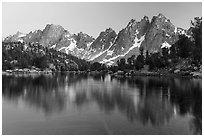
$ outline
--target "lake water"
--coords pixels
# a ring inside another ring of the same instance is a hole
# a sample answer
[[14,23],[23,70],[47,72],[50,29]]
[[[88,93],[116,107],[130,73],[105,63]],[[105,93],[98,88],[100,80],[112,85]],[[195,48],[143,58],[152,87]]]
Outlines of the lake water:
[[98,135],[115,134],[120,135],[135,134],[140,135],[147,134],[151,135],[156,134],[202,134],[202,84],[201,79],[168,78],[148,77],[124,78],[114,78],[109,75],[102,76],[100,75],[93,76],[87,75],[65,75],[56,74],[52,75],[27,75],[23,76],[17,75],[10,76],[2,75],[2,130],[3,134],[46,134],[50,135],[55,134],[62,134],[66,135],[79,134],[84,134],[88,135],[93,134]]

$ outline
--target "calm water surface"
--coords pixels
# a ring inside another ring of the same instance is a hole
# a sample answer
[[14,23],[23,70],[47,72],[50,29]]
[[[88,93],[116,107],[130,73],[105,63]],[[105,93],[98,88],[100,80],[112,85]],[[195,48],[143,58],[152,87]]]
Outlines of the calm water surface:
[[159,78],[151,77],[121,78],[113,78],[108,75],[104,76],[72,75],[63,75],[55,74],[55,75],[11,76],[2,75],[2,128],[3,134],[89,134],[141,134],[202,134],[202,83],[200,79]]

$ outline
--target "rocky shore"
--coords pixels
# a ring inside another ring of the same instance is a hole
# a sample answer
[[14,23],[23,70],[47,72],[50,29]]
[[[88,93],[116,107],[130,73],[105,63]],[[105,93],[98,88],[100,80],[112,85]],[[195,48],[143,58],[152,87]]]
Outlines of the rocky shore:
[[30,69],[24,68],[26,69],[22,69],[8,70],[2,71],[2,74],[7,75],[18,74],[23,75],[32,74],[45,74],[50,75],[54,73],[69,74],[85,74],[96,75],[100,74],[102,75],[109,74],[114,77],[127,77],[144,76],[153,76],[160,77],[164,76],[173,77],[181,77],[198,78],[202,78],[202,72],[200,71],[190,71],[192,72],[186,71],[180,71],[176,70],[172,72],[162,70],[154,71],[134,71],[136,70],[120,71],[115,72],[109,71],[89,71],[91,70],[83,71],[66,71],[60,72],[62,71],[43,70],[37,69],[39,68]]
[[182,77],[197,78],[202,78],[202,73],[197,71],[195,72],[188,73],[188,72],[171,73],[169,72],[155,72],[145,71],[147,72],[139,71],[127,72],[127,73],[123,71],[119,71],[110,75],[113,75],[111,76],[118,77],[125,77],[140,76],[153,76],[160,77],[164,76],[173,77]]

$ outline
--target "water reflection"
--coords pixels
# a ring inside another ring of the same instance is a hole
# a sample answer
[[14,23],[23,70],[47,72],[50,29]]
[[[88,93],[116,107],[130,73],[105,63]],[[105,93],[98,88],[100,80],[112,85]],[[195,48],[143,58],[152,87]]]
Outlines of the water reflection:
[[43,111],[45,115],[51,115],[56,112],[59,113],[67,109],[71,106],[74,106],[78,108],[83,108],[83,106],[95,103],[97,104],[99,109],[105,113],[109,114],[116,110],[126,116],[129,122],[139,121],[144,125],[150,124],[157,127],[164,125],[167,125],[172,118],[178,115],[180,116],[191,115],[193,116],[190,122],[190,129],[196,134],[202,134],[202,97],[201,88],[202,90],[201,80],[170,78],[136,77],[138,78],[113,78],[109,76],[93,75],[95,76],[81,75],[65,75],[55,74],[50,76],[20,76],[2,76],[2,80],[3,98],[11,102],[18,103],[21,99],[24,104],[30,107],[35,107],[35,108]]

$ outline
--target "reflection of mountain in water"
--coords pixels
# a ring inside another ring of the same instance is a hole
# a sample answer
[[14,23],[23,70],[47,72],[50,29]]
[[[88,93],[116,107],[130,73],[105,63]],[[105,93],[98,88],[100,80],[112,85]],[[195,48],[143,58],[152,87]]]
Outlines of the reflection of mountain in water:
[[114,79],[109,76],[102,76],[72,75],[53,75],[54,76],[25,77],[21,77],[3,76],[3,97],[9,100],[17,100],[21,99],[30,106],[34,106],[38,109],[44,110],[45,114],[50,114],[54,112],[58,112],[66,109],[68,106],[73,105],[78,107],[82,107],[91,103],[96,103],[103,112],[110,113],[116,109],[125,115],[132,122],[137,119],[145,125],[149,123],[155,126],[160,126],[168,123],[171,118],[176,115],[183,115],[190,114],[194,116],[191,122],[191,129],[197,134],[201,134],[202,130],[202,105],[201,84],[201,80],[177,79],[156,78],[140,77],[132,79]]

